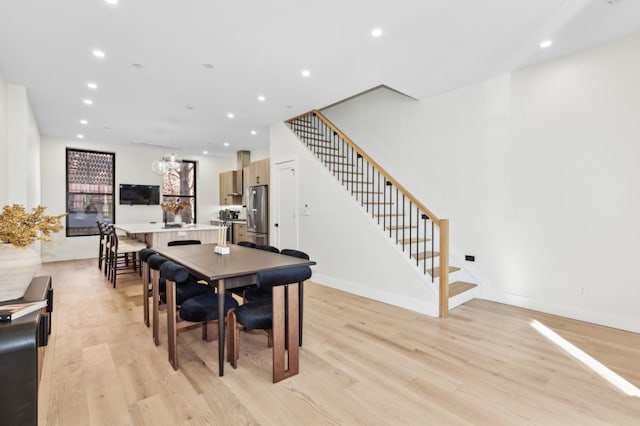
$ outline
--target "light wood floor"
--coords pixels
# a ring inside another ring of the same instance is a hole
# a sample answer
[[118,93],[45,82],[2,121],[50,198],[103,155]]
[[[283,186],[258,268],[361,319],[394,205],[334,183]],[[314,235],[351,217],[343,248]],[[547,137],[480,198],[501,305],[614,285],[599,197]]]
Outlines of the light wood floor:
[[46,352],[39,396],[39,425],[301,425],[440,425],[461,424],[502,425],[542,424],[547,425],[640,425],[640,398],[626,397],[539,334],[529,324],[535,318],[640,387],[640,335],[484,301],[475,300],[455,309],[447,320],[431,318],[310,283],[306,284],[304,342],[301,352],[301,374],[276,384],[271,384],[271,354],[263,334],[241,333],[239,365],[237,371],[226,365],[224,378],[217,377],[217,342],[201,342],[198,329],[179,334],[180,371],[175,372],[168,363],[165,337],[159,348],[152,343],[151,330],[143,325],[139,278],[132,275],[121,279],[117,290],[99,273],[95,260],[44,264],[40,273],[52,275],[55,292],[53,329]]

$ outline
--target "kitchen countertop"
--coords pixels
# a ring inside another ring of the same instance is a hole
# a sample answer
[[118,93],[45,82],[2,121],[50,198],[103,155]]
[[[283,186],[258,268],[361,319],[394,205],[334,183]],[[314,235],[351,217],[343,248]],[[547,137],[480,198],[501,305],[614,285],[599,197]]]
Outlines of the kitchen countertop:
[[173,227],[165,228],[162,222],[156,223],[146,223],[124,224],[114,224],[115,227],[131,234],[159,233],[166,232],[191,231],[216,230],[222,229],[221,227],[203,224],[185,224],[181,227]]

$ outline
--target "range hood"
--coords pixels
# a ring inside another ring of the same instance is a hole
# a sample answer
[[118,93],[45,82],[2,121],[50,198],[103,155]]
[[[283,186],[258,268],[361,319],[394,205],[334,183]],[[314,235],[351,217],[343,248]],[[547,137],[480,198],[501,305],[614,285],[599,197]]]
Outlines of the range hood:
[[233,192],[225,195],[236,196],[242,196],[243,188],[243,168],[249,166],[250,162],[250,151],[246,150],[242,150],[237,152],[237,170],[233,171]]

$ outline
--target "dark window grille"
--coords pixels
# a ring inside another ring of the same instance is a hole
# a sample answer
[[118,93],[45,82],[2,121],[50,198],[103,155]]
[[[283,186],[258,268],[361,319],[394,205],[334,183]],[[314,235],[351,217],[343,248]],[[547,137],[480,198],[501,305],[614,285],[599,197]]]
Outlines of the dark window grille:
[[[163,197],[163,203],[171,198],[186,202],[187,206],[179,213],[183,223],[196,223],[196,209],[197,205],[196,192],[196,161],[182,160],[178,168],[169,170],[163,174],[163,181],[162,185]],[[174,214],[163,210],[164,222],[170,222],[174,221]]]
[[98,235],[97,221],[109,223],[114,223],[115,219],[114,187],[115,177],[115,153],[92,151],[66,148],[66,213],[66,237]]

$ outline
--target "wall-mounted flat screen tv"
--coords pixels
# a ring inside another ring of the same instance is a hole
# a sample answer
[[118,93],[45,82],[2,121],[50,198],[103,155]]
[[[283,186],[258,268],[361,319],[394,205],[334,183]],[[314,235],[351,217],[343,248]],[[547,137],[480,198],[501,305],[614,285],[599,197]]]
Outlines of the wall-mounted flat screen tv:
[[160,203],[160,192],[159,185],[145,185],[123,184],[119,184],[119,196],[120,204],[137,205],[156,205]]

